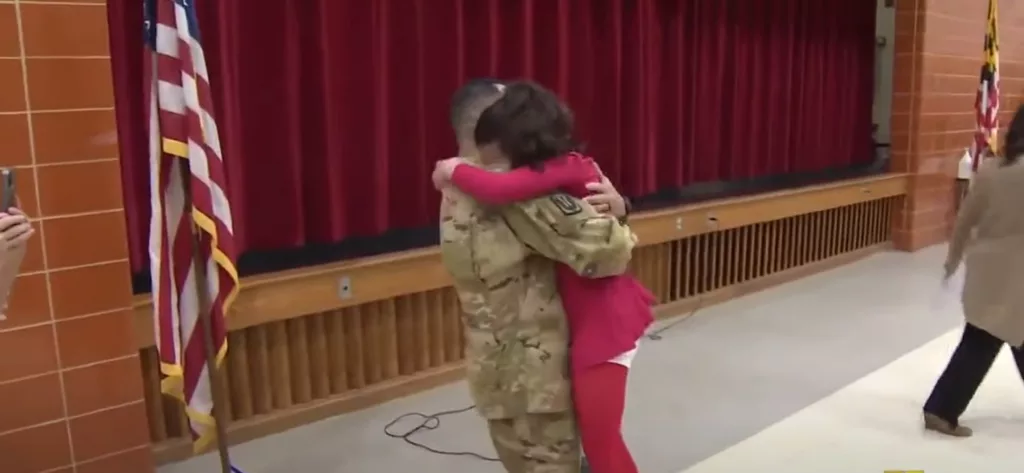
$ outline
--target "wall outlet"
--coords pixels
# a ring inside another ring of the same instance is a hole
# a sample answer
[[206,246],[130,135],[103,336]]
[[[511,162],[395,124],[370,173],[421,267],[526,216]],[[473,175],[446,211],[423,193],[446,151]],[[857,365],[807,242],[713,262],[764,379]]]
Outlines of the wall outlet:
[[712,213],[708,213],[706,216],[707,227],[713,231],[717,231],[719,227],[719,221],[717,217]]
[[353,294],[353,291],[351,279],[347,276],[343,276],[339,278],[338,287],[338,295],[340,299],[344,300],[352,298]]

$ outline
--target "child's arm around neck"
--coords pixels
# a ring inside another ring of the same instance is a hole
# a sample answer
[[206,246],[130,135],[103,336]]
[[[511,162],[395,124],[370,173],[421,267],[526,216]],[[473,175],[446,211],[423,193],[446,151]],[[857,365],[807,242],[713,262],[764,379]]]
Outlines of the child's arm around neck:
[[451,182],[456,188],[472,197],[481,203],[489,205],[499,205],[536,198],[556,192],[565,187],[585,182],[592,173],[593,163],[588,159],[574,154],[553,159],[544,163],[543,168],[537,169],[522,167],[505,172],[490,171],[466,164],[460,164],[452,171]]

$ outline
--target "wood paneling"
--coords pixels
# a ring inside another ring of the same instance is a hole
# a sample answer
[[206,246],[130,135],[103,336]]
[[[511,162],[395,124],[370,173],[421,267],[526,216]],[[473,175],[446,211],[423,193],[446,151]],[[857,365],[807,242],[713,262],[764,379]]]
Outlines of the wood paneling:
[[[230,319],[229,352],[224,375],[230,395],[222,407],[230,411],[229,437],[233,444],[459,379],[462,374],[463,343],[458,302],[435,248],[288,272],[246,280]],[[885,176],[714,202],[638,215],[631,222],[643,244],[635,253],[631,270],[659,297],[658,315],[674,315],[849,262],[889,244],[893,215],[901,204],[906,184],[903,175]],[[152,343],[150,309],[145,301],[135,307],[150,433],[158,460],[164,462],[190,455],[182,408],[160,394],[158,362]],[[339,291],[341,284],[349,284],[348,294]]]

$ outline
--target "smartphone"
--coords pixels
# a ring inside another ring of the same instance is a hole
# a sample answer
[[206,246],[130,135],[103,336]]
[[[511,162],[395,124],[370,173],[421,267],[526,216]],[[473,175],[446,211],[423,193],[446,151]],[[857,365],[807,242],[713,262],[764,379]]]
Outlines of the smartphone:
[[15,170],[10,168],[0,169],[0,193],[0,212],[5,212],[16,205]]

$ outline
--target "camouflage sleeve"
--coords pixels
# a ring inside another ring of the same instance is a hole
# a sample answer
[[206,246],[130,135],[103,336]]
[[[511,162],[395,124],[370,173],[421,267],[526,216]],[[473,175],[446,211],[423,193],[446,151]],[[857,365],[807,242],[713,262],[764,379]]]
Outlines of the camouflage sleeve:
[[598,214],[591,206],[580,199],[561,193],[507,206],[502,211],[506,221],[522,242],[544,257],[566,264],[583,277],[596,278],[621,274],[626,272],[636,238],[628,226],[622,224],[615,218]]
[[462,195],[446,189],[442,194],[440,213],[440,249],[443,264],[451,276],[457,280],[472,279],[478,278],[473,261],[474,256],[472,242],[473,217],[472,207]]

